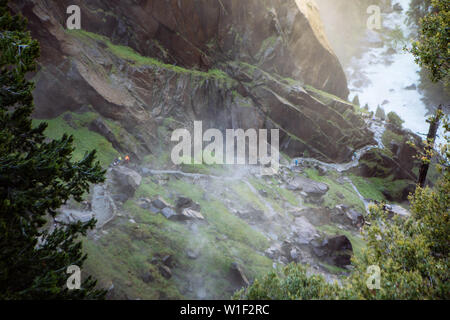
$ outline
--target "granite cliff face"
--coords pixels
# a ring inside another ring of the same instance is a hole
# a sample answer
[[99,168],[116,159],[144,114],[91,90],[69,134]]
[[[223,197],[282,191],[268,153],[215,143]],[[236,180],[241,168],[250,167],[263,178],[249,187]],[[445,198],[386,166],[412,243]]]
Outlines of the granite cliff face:
[[[154,152],[159,129],[169,118],[188,127],[194,120],[204,120],[204,127],[229,128],[281,128],[281,150],[291,156],[299,156],[305,152],[326,162],[342,162],[350,159],[353,150],[373,142],[372,136],[352,104],[345,101],[348,95],[347,81],[341,66],[326,39],[316,6],[313,1],[250,0],[246,1],[231,0],[203,1],[150,0],[132,1],[105,0],[83,1],[19,0],[11,4],[13,10],[22,12],[29,19],[31,32],[41,43],[40,71],[35,75],[36,82],[35,101],[37,118],[49,119],[69,111],[78,113],[93,112],[99,115],[88,126],[90,130],[100,133],[120,152],[129,152],[138,157]],[[65,30],[66,8],[73,4],[81,6],[82,30],[72,31]],[[116,124],[121,130],[113,129]]]
[[[238,289],[279,266],[293,262],[310,265],[310,272],[324,274],[330,282],[349,272],[350,256],[360,254],[365,245],[360,233],[369,201],[402,200],[408,194],[414,167],[413,150],[407,146],[411,134],[372,118],[368,112],[347,101],[348,91],[345,74],[328,41],[315,1],[304,0],[16,0],[10,3],[12,9],[28,17],[30,30],[41,45],[41,57],[35,79],[35,122],[46,121],[49,125],[46,133],[49,138],[60,138],[63,132],[74,135],[74,159],[81,158],[86,150],[97,149],[100,162],[107,168],[106,183],[94,186],[82,204],[71,201],[61,208],[59,218],[64,224],[96,217],[98,226],[84,239],[83,248],[89,257],[82,271],[94,276],[112,299],[227,299]],[[259,168],[254,166],[175,165],[170,161],[171,133],[178,128],[191,128],[195,120],[203,120],[203,130],[212,127],[222,129],[279,128],[282,155],[279,173],[272,176],[261,176]],[[82,30],[65,30],[67,6],[80,5]],[[110,165],[115,158],[129,153],[132,160],[124,166]]]

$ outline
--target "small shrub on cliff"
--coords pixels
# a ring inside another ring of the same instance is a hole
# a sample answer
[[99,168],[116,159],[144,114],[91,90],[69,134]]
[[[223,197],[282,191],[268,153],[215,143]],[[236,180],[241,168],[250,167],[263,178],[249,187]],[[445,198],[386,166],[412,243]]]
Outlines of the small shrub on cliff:
[[337,284],[328,284],[322,275],[308,275],[305,266],[295,264],[291,264],[282,269],[281,274],[277,274],[275,271],[268,274],[260,280],[256,280],[249,288],[240,290],[234,295],[234,299],[257,300],[302,300],[325,299],[334,299],[338,298],[340,289]]
[[394,126],[398,128],[402,128],[402,126],[404,122],[395,112],[389,112],[387,116],[388,120],[388,122],[392,124]]
[[378,106],[376,111],[375,116],[379,119],[384,121],[386,119],[386,115],[384,109],[379,106]]

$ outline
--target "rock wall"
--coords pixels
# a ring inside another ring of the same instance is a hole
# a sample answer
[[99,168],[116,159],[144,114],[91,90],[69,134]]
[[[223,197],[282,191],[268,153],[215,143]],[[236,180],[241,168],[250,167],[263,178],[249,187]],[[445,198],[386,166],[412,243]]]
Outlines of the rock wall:
[[[205,120],[206,127],[233,128],[239,127],[250,128],[281,127],[284,133],[283,147],[289,155],[300,155],[305,151],[326,161],[343,161],[351,158],[351,149],[373,142],[362,120],[354,111],[353,106],[342,101],[348,97],[347,81],[341,66],[326,39],[316,6],[313,1],[251,0],[199,0],[143,0],[139,1],[97,0],[89,1],[19,0],[11,3],[12,9],[28,17],[32,33],[41,43],[40,71],[35,75],[36,83],[35,97],[36,109],[35,116],[39,118],[51,118],[68,111],[82,112],[93,110],[102,118],[116,120],[126,131],[127,141],[137,141],[131,151],[138,155],[152,152],[158,127],[162,119],[170,117],[187,124],[195,120]],[[66,9],[71,4],[80,5],[82,16],[82,31],[65,31]],[[304,90],[305,85],[334,95],[330,103],[316,98],[308,90]],[[111,140],[110,127],[92,125],[103,130],[107,139]]]

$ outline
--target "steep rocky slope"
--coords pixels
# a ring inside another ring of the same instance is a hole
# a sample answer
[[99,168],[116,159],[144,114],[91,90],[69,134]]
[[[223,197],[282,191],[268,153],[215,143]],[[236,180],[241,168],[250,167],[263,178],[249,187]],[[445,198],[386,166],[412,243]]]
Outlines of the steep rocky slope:
[[[100,0],[84,1],[17,0],[10,4],[29,18],[32,34],[40,41],[42,49],[39,70],[35,75],[35,122],[48,121],[48,138],[59,138],[64,131],[75,136],[76,158],[81,158],[85,150],[97,149],[100,161],[108,170],[106,184],[94,186],[83,204],[67,203],[58,219],[65,223],[97,217],[97,227],[83,242],[89,257],[83,271],[94,275],[109,292],[109,298],[131,299],[228,298],[234,291],[274,268],[292,262],[310,264],[310,272],[321,272],[331,281],[348,272],[351,254],[358,254],[364,246],[360,233],[369,200],[387,200],[378,181],[396,173],[404,190],[408,183],[400,171],[390,170],[397,164],[389,160],[405,162],[398,150],[406,148],[406,139],[394,135],[379,122],[370,120],[366,112],[347,101],[348,91],[344,72],[328,42],[314,1],[289,0],[115,1]],[[173,165],[170,159],[172,131],[177,128],[191,128],[194,120],[203,120],[203,128],[280,128],[282,164],[279,174],[269,177],[260,175],[257,167],[244,166]],[[79,4],[82,14],[82,30],[65,30],[66,9],[69,4]],[[129,168],[112,166],[111,161],[120,154],[131,154]],[[300,165],[292,166],[298,156]],[[381,130],[368,130],[374,125]]]
[[[329,162],[350,160],[353,150],[372,143],[371,134],[352,105],[344,101],[348,94],[345,76],[340,64],[327,42],[315,4],[311,1],[174,1],[76,1],[22,0],[14,2],[13,8],[29,17],[32,33],[42,44],[41,68],[36,77],[36,117],[43,119],[53,118],[67,111],[80,113],[93,112],[100,116],[89,124],[89,129],[103,135],[118,152],[128,152],[138,157],[153,151],[156,142],[154,138],[160,121],[166,118],[173,118],[187,126],[194,120],[204,120],[204,127],[231,128],[265,128],[282,127],[281,142],[283,150],[291,156],[301,155],[305,152]],[[81,6],[83,31],[65,31],[66,9],[71,3]],[[108,121],[114,121],[122,129],[118,133]],[[330,101],[327,92],[335,96]]]

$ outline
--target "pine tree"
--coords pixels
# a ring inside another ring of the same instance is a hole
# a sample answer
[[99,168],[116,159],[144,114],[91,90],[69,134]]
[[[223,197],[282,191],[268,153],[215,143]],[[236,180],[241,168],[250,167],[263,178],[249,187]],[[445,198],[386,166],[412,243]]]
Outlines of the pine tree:
[[354,99],[353,99],[352,103],[357,106],[360,106],[360,103],[358,95],[355,95]]
[[379,106],[378,106],[376,111],[375,116],[381,120],[386,120],[386,115],[384,109]]
[[95,225],[95,219],[89,222],[57,227],[52,233],[44,225],[57,215],[57,209],[70,198],[80,201],[89,188],[90,183],[96,183],[104,181],[104,172],[95,158],[95,151],[86,154],[82,160],[77,162],[72,161],[73,145],[73,137],[65,135],[60,139],[48,142],[44,135],[46,123],[33,128],[31,116],[34,108],[32,92],[34,87],[33,83],[27,80],[26,75],[36,70],[36,60],[39,55],[39,46],[26,30],[26,20],[20,16],[11,16],[7,6],[7,0],[0,0],[0,193],[0,299],[95,299],[104,297],[105,291],[95,289],[96,281],[90,277],[82,279],[81,290],[68,290],[66,283],[69,276],[66,272],[68,266],[75,265],[81,267],[86,257],[82,252],[80,237]]

